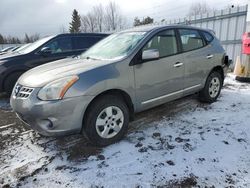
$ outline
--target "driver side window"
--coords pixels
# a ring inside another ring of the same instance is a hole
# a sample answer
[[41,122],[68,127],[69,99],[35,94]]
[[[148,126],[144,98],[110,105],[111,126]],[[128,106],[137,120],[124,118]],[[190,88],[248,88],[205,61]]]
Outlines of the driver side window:
[[167,30],[159,33],[155,36],[144,46],[143,51],[147,50],[156,49],[160,52],[159,53],[160,57],[164,57],[176,54],[178,52],[177,47],[177,43],[175,34],[174,30]]
[[71,38],[67,37],[68,38],[64,37],[66,38],[59,38],[52,41],[44,46],[44,47],[48,47],[51,51],[52,54],[62,53],[65,52],[72,51],[72,45]]

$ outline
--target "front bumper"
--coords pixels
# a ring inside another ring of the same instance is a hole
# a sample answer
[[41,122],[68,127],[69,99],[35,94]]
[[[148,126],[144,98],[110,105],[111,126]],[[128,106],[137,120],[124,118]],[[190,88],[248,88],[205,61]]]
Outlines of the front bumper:
[[19,98],[12,94],[10,101],[11,106],[16,113],[19,118],[33,129],[37,131],[41,134],[47,136],[57,136],[70,134],[75,133],[79,133],[82,128],[82,122],[84,113],[90,101],[95,97],[91,96],[81,96],[63,99],[64,100],[48,101],[42,101],[37,98],[37,94],[40,88],[35,88],[28,98]]

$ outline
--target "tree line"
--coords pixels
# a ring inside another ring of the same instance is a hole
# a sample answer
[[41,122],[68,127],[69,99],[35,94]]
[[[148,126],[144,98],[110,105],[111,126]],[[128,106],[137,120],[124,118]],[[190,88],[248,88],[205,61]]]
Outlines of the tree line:
[[72,19],[72,20],[69,25],[69,32],[71,33],[88,32],[106,32],[119,30],[123,29],[127,27],[127,23],[126,16],[122,15],[120,7],[113,1],[111,1],[105,6],[101,4],[94,6],[90,9],[90,11],[82,15],[79,14],[77,10],[73,10]]
[[[92,32],[111,32],[124,29],[128,27],[127,19],[121,12],[121,8],[114,1],[110,1],[106,6],[101,4],[93,6],[89,11],[84,14],[80,15],[76,9],[73,10],[71,22],[69,24],[69,33]],[[9,36],[4,36],[0,34],[0,44],[12,44],[31,43],[39,39],[40,35],[36,33],[32,35],[25,34],[24,38],[15,37]],[[187,16],[195,15],[200,14],[207,13],[213,10],[206,2],[202,3],[195,3],[190,6]],[[144,18],[140,19],[136,16],[133,21],[133,26],[138,26],[155,23],[155,19],[149,16],[145,16]],[[67,33],[66,29],[62,26],[60,29],[60,33]],[[164,20],[166,19],[161,19]]]
[[29,35],[26,33],[24,37],[24,38],[9,36],[2,36],[4,35],[0,34],[0,44],[16,44],[31,43],[39,39],[40,37],[40,35],[38,34]]
[[[92,7],[89,12],[81,16],[75,8],[73,11],[72,20],[69,24],[69,33],[92,32],[105,32],[112,31],[121,30],[127,27],[126,17],[121,14],[121,9],[116,3],[111,1],[105,7],[101,4]],[[207,13],[214,10],[205,2],[198,2],[190,5],[189,10],[187,16],[189,16]],[[141,19],[137,17],[134,18],[133,25],[134,27],[154,23],[154,18],[147,16]],[[167,19],[162,19],[161,22],[165,21]]]

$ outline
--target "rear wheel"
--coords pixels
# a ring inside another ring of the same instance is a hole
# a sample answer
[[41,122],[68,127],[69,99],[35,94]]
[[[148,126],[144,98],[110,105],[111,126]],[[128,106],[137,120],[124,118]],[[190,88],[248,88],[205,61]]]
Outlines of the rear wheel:
[[199,96],[200,101],[204,102],[211,103],[215,102],[220,94],[223,82],[222,77],[222,76],[219,72],[213,71],[208,77],[204,88],[200,91]]
[[92,144],[99,146],[105,146],[116,142],[122,139],[126,133],[128,128],[129,120],[129,111],[127,106],[124,101],[119,97],[110,95],[106,95],[97,99],[90,107],[86,113],[87,113],[85,117],[83,128],[84,133]]
[[15,85],[18,79],[23,73],[24,72],[16,72],[14,73],[13,73],[8,76],[7,77],[4,82],[4,91],[8,94],[6,95],[10,96]]

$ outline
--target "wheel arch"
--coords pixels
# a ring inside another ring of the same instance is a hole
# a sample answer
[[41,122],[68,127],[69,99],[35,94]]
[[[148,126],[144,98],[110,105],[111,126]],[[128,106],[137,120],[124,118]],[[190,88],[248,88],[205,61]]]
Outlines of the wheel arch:
[[88,105],[83,116],[83,118],[82,123],[84,127],[84,119],[86,118],[86,114],[87,115],[91,105],[97,100],[97,99],[106,95],[112,95],[120,97],[125,101],[125,103],[127,106],[129,110],[130,121],[131,120],[135,119],[134,118],[134,105],[131,98],[128,93],[123,90],[119,89],[111,89],[107,90],[103,92],[102,92],[93,98],[89,104]]
[[213,68],[209,73],[208,76],[213,72],[218,72],[222,77],[222,83],[224,83],[224,79],[225,77],[224,72],[222,66],[219,65],[214,67]]
[[11,76],[13,74],[19,73],[23,73],[22,74],[28,70],[20,69],[14,69],[16,70],[9,71],[3,78],[2,84],[1,85],[1,89],[4,90],[5,90],[4,86],[6,81],[10,75]]

